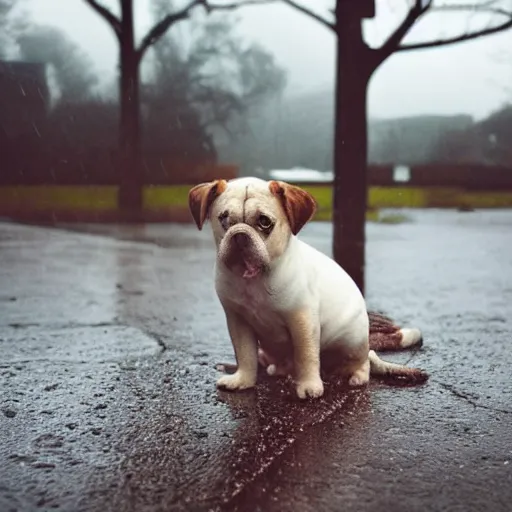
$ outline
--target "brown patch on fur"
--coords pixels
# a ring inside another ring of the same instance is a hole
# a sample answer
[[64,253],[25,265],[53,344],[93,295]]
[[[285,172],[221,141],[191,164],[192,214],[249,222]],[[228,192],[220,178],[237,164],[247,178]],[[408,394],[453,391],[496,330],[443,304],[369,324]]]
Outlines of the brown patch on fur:
[[395,324],[393,320],[381,314],[373,312],[369,312],[370,328],[369,341],[370,349],[380,351],[390,351],[403,349],[400,344],[402,340],[402,335],[400,331],[400,327]]
[[371,349],[379,351],[390,351],[399,350],[403,348],[400,344],[402,339],[402,336],[400,332],[391,333],[391,334],[384,333],[378,332],[370,333],[369,343]]
[[312,217],[316,211],[317,207],[316,201],[312,195],[299,187],[282,182],[273,180],[269,182],[269,188],[272,194],[276,196],[280,201],[282,205],[289,223],[292,232],[295,236]]
[[293,355],[295,376],[297,380],[306,379],[320,372],[320,354],[317,337],[315,336],[308,310],[299,310],[286,313],[286,318],[293,345]]
[[388,383],[394,383],[400,385],[400,384],[413,385],[421,384],[427,382],[430,376],[423,370],[415,368],[404,367],[402,371],[390,371],[389,373],[381,374],[373,374],[371,375],[386,381]]
[[189,192],[189,209],[199,230],[201,230],[206,219],[207,219],[210,208],[215,199],[226,189],[228,183],[224,180],[217,180],[208,183],[204,183],[194,186]]

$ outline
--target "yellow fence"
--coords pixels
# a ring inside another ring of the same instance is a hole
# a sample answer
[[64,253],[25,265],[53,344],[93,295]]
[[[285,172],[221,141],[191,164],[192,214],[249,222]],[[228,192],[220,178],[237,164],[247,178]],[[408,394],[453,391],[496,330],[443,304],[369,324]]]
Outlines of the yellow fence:
[[100,211],[117,209],[117,187],[102,186],[9,186],[0,188],[0,212],[7,210],[46,210],[50,209],[59,210],[91,210]]
[[[437,187],[422,188],[416,187],[369,187],[368,204],[370,210],[385,208],[512,208],[512,191],[495,191],[469,192],[459,188]],[[331,218],[332,212],[332,188],[328,186],[318,186],[303,186],[309,191],[316,197],[319,207],[316,219],[327,220]]]
[[[65,211],[82,212],[115,212],[117,208],[117,188],[113,186],[22,186],[0,187],[0,216],[15,212]],[[469,192],[462,189],[442,187],[429,188],[409,187],[369,187],[369,209],[390,208],[429,208],[433,207],[446,208],[512,208],[512,191],[501,191]],[[147,211],[185,211],[188,206],[188,194],[189,186],[147,186],[144,191],[144,206]],[[303,186],[314,195],[320,205],[316,219],[328,220],[331,216],[332,204],[332,187],[323,185]]]

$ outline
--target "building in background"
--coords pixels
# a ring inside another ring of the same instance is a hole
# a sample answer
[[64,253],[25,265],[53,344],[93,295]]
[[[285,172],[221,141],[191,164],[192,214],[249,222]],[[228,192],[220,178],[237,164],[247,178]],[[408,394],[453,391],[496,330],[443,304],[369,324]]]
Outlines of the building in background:
[[14,61],[0,61],[0,155],[12,154],[21,151],[27,151],[34,147],[41,135],[48,113],[50,97],[46,76],[46,65],[42,63],[34,63]]

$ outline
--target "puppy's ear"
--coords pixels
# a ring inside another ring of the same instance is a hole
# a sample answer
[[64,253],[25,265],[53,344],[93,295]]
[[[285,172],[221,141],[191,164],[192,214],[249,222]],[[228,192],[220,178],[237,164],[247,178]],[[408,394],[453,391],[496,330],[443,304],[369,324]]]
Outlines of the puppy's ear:
[[214,181],[197,185],[190,189],[188,197],[189,201],[189,208],[199,230],[202,229],[204,223],[208,216],[210,207],[214,201],[227,187],[227,182],[224,180],[216,180]]
[[271,193],[278,197],[283,207],[293,234],[296,235],[302,228],[312,217],[316,211],[317,207],[317,202],[311,194],[304,190],[296,186],[285,183],[281,181],[270,181],[269,186]]

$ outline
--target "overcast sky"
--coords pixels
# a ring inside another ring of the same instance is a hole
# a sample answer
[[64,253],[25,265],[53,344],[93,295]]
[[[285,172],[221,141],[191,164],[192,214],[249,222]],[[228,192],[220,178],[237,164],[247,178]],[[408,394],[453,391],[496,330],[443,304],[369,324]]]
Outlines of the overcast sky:
[[[370,89],[369,108],[371,117],[391,117],[438,113],[443,114],[468,113],[480,119],[512,97],[512,50],[504,50],[512,47],[512,30],[506,33],[471,42],[444,48],[401,53],[391,57],[375,74]],[[250,40],[257,41],[273,52],[278,62],[289,71],[289,92],[296,92],[332,88],[335,62],[334,35],[322,25],[278,2],[274,5],[243,8],[236,14],[240,18],[238,29]],[[105,80],[113,78],[117,61],[117,47],[111,29],[81,0],[27,0],[30,14],[37,23],[55,25],[64,29],[91,57],[99,72]],[[488,18],[443,14],[443,18],[433,15],[422,21],[410,36],[410,41],[436,38],[465,30],[469,23],[470,28],[484,25],[489,22]],[[373,45],[380,43],[405,13],[408,0],[377,0],[377,19],[365,23],[366,39]],[[136,7],[136,36],[141,36],[151,23],[150,0],[134,0]],[[327,8],[335,3],[331,0],[302,0],[303,6],[324,6],[317,12],[328,15]],[[102,0],[104,4],[116,10],[118,0]],[[186,31],[185,20],[177,30]],[[510,63],[502,62],[507,56]]]

